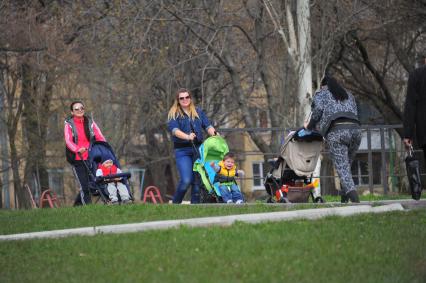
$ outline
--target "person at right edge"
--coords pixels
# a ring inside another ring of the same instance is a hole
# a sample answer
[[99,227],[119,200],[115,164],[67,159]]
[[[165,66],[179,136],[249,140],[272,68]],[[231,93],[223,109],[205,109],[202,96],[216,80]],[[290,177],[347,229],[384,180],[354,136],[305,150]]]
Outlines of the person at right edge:
[[403,119],[404,137],[403,141],[407,149],[413,145],[414,135],[415,135],[417,143],[423,150],[425,161],[425,168],[426,166],[426,48],[419,58],[419,67],[409,74],[405,104]]
[[341,202],[346,204],[349,200],[354,203],[360,202],[352,176],[351,169],[351,165],[361,141],[361,131],[358,116],[358,111],[355,99],[353,95],[345,90],[335,79],[329,76],[325,76],[321,83],[321,89],[315,93],[311,107],[312,114],[309,122],[305,122],[304,127],[309,130],[315,129],[317,125],[320,132],[325,139],[330,151],[331,158],[338,174],[342,186],[341,197]]

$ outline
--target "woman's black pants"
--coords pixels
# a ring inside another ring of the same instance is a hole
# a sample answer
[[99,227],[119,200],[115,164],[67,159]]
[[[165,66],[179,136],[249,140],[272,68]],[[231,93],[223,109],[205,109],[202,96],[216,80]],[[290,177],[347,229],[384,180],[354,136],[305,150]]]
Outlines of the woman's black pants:
[[81,205],[90,204],[91,202],[91,194],[89,188],[89,174],[88,170],[82,160],[78,160],[74,162],[73,168],[74,174],[80,186],[80,189],[78,194],[75,199],[74,206]]

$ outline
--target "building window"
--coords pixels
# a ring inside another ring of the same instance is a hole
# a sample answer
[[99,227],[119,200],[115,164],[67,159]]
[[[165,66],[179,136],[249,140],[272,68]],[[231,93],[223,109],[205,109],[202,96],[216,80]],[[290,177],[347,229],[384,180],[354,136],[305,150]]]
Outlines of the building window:
[[263,166],[263,162],[254,162],[252,163],[253,181],[253,190],[257,190],[264,189],[264,181]]
[[49,188],[59,196],[64,196],[64,177],[63,179],[64,174],[64,170],[62,169],[56,168],[58,169],[49,169],[47,170],[48,174]]

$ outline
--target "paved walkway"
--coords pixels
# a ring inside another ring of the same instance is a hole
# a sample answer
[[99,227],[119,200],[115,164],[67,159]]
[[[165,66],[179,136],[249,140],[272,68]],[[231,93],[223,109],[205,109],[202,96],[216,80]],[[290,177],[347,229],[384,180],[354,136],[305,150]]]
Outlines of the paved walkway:
[[273,222],[300,219],[316,219],[331,216],[348,216],[366,213],[380,213],[394,211],[403,211],[404,208],[401,202],[387,203],[383,205],[369,204],[346,205],[338,207],[333,207],[309,209],[298,210],[277,212],[261,213],[211,217],[198,218],[174,220],[157,221],[127,224],[87,227],[70,229],[36,232],[6,235],[0,235],[0,241],[52,238],[58,238],[74,236],[92,236],[100,234],[141,232],[151,230],[158,230],[178,228],[182,225],[192,227],[221,226],[229,226],[237,221],[241,222],[250,223]]

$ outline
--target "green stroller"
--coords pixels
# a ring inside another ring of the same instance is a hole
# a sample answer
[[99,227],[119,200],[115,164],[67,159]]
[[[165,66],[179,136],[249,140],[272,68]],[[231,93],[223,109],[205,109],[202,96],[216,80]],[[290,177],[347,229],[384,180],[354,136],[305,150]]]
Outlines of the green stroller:
[[212,203],[223,202],[218,183],[214,183],[216,173],[210,165],[210,161],[218,162],[222,160],[225,154],[229,152],[228,146],[224,138],[220,136],[211,136],[205,140],[199,148],[199,158],[194,162],[193,170],[199,173],[201,177],[200,196],[200,203]]

